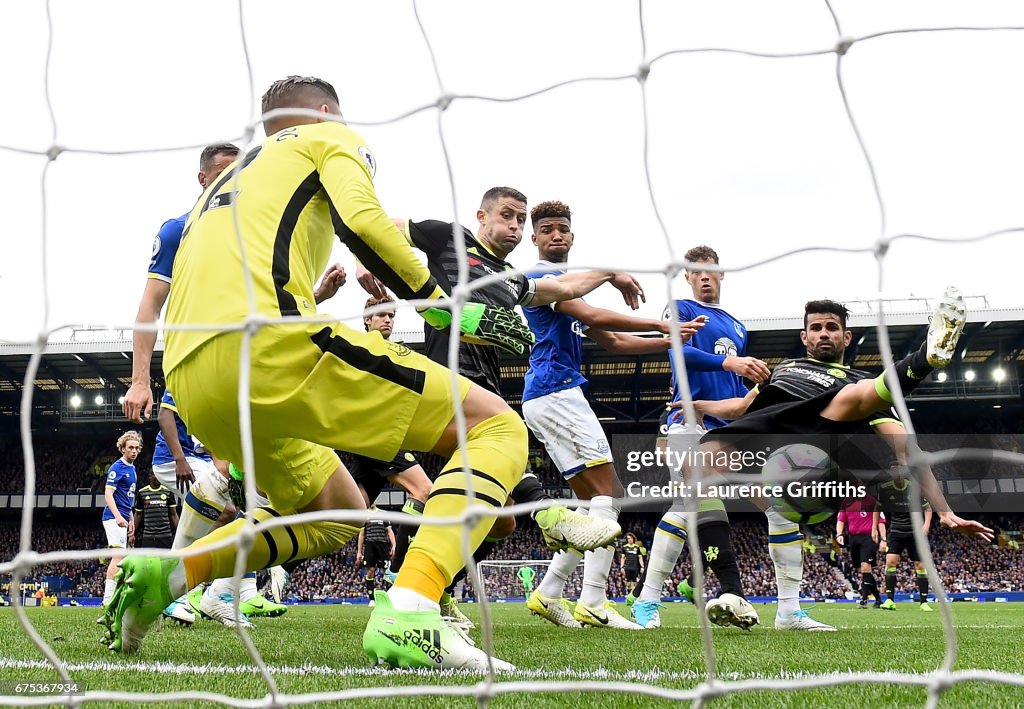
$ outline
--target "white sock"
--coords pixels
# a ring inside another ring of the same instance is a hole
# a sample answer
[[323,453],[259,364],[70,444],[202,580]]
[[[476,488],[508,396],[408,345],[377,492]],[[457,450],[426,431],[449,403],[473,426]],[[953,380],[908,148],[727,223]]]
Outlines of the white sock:
[[413,590],[403,587],[394,586],[386,592],[393,606],[396,610],[407,611],[439,611],[440,607],[438,603]]
[[[614,550],[603,548],[586,552],[584,559],[584,575],[580,601],[585,606],[596,608],[603,606],[606,600],[607,580],[614,555]],[[618,511],[615,506],[613,498],[609,496],[596,496],[590,500],[590,510],[589,515],[594,518],[616,521],[618,517]]]
[[172,549],[177,549],[185,547],[202,538],[210,532],[216,520],[211,520],[199,514],[187,504],[183,504],[181,514],[172,545]]
[[579,552],[572,549],[558,552],[553,558],[537,589],[540,595],[549,598],[561,598],[564,592],[564,588],[568,578],[576,568],[583,557]]
[[229,596],[234,597],[234,587],[232,582],[232,578],[220,578],[213,581],[205,590],[204,595],[208,594],[214,597],[226,594]]
[[[686,535],[686,523],[683,514],[670,509],[663,517],[656,530],[648,560],[644,586],[637,597],[644,601],[660,601],[665,581],[671,574],[677,563],[684,547]],[[680,533],[684,539],[679,538]]]
[[116,586],[115,580],[111,579],[105,579],[102,603],[104,606],[108,605]]
[[171,592],[178,595],[177,601],[184,604],[188,607],[187,599],[184,595],[190,590],[187,586],[187,581],[184,563],[180,561],[169,576],[168,581]]
[[786,519],[774,507],[764,511],[769,523],[769,552],[774,564],[777,583],[778,615],[790,615],[800,609],[799,595],[803,572],[801,539],[777,543],[772,543],[772,537],[778,536],[786,538],[799,533],[799,526],[793,522]]
[[241,580],[239,593],[240,595],[240,602],[243,603],[258,595],[256,581],[256,572],[249,572],[244,575]]

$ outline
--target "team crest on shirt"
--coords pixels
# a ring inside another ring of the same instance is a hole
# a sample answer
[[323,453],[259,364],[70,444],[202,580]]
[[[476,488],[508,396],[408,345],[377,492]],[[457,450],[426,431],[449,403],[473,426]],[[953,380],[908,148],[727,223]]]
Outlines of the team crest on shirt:
[[358,146],[358,152],[366,164],[370,173],[372,179],[375,175],[376,165],[375,158],[366,146]]
[[412,352],[406,345],[396,342],[387,341],[387,345],[390,351],[397,356],[403,357],[408,355]]
[[716,355],[737,356],[738,348],[736,344],[732,339],[725,337],[721,337],[716,340],[714,347],[714,352]]
[[846,379],[847,375],[846,371],[840,368],[830,368],[826,370],[828,374],[838,379]]

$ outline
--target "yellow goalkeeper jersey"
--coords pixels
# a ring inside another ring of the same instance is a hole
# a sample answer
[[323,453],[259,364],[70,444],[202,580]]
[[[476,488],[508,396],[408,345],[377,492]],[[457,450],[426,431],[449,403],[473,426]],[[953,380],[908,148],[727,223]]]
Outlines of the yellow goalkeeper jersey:
[[[256,312],[269,317],[315,315],[314,286],[327,266],[335,233],[353,252],[356,257],[403,299],[438,297],[442,292],[378,202],[372,183],[374,158],[359,134],[337,121],[289,127],[273,135],[232,165],[209,187],[189,214],[173,269],[174,274],[165,321],[169,324],[228,324],[242,322],[250,312],[239,240],[243,245],[254,288]],[[165,373],[170,372],[198,347],[218,334],[214,331],[168,331],[163,362]]]

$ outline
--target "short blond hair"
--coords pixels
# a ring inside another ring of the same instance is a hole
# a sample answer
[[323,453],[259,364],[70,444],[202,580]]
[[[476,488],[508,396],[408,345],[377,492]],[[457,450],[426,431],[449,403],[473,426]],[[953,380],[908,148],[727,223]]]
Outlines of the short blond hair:
[[128,441],[128,440],[133,439],[139,443],[140,449],[143,445],[143,440],[141,435],[138,431],[130,430],[122,434],[117,441],[117,446],[118,450],[123,452]]

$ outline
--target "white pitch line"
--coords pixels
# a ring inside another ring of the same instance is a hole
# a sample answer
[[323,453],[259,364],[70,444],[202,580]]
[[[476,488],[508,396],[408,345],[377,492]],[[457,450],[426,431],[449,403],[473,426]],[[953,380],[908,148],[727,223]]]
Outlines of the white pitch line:
[[[605,668],[582,670],[566,668],[558,670],[529,669],[500,674],[499,679],[511,681],[523,679],[616,681],[647,683],[665,681],[703,681],[706,673],[694,670],[668,671],[655,669],[647,670],[616,671]],[[257,669],[251,665],[191,665],[169,662],[129,662],[123,663],[90,661],[64,664],[69,672],[91,671],[104,672],[152,672],[201,675],[258,675]],[[267,665],[268,669],[274,675],[313,675],[343,677],[376,677],[406,675],[434,678],[457,676],[479,677],[480,673],[455,670],[406,669],[398,670],[370,667],[333,667],[318,665],[288,666]],[[741,672],[719,673],[716,678],[723,680],[791,679],[798,680],[841,676],[848,673],[835,671],[826,673],[792,672],[783,670],[777,673]],[[0,670],[51,669],[50,664],[42,660],[32,660],[0,658]]]

